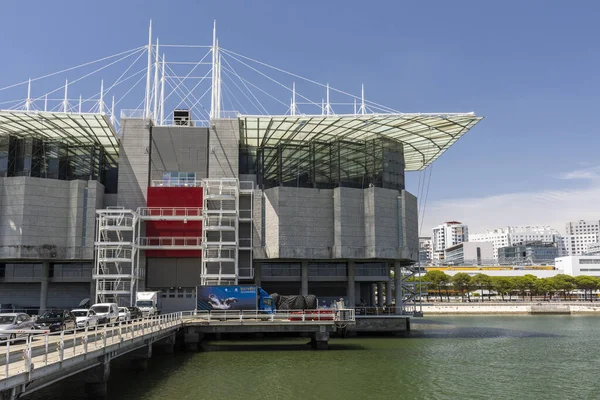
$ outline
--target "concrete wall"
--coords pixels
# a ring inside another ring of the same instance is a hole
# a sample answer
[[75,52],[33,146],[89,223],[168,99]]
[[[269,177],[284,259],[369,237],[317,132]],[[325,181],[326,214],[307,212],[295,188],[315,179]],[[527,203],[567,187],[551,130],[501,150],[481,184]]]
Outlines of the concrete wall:
[[129,118],[121,120],[120,129],[121,135],[119,161],[118,186],[118,196],[117,201],[118,205],[133,210],[146,205],[148,184],[151,146],[150,139],[150,126],[148,120],[140,119]]
[[[354,189],[348,188],[322,189],[275,187],[264,191],[263,199],[257,192],[255,197],[254,218],[254,258],[259,259],[379,259],[402,259],[416,261],[418,253],[418,220],[416,198],[408,192],[380,188]],[[264,247],[261,247],[261,239],[264,231]]]
[[151,127],[151,180],[162,180],[164,172],[195,172],[198,180],[208,177],[208,152],[209,132],[208,128],[196,127],[174,126],[167,126],[163,127]]
[[0,258],[9,259],[27,258],[32,259],[93,259],[93,247],[95,231],[95,210],[103,207],[104,186],[96,181],[66,181],[27,177],[0,178]]
[[146,283],[147,288],[184,287],[192,287],[200,284],[201,262],[200,258],[147,258]]
[[211,124],[209,142],[209,178],[237,178],[239,173],[239,131],[238,118],[233,119],[221,119],[211,120]]

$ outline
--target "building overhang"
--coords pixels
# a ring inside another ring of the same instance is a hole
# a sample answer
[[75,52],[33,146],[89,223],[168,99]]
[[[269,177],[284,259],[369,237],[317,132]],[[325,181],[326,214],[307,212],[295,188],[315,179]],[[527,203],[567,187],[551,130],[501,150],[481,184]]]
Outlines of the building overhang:
[[256,147],[275,147],[290,144],[308,144],[312,142],[331,142],[339,140],[352,142],[381,138],[389,139],[401,142],[404,148],[405,170],[410,171],[422,170],[430,164],[482,119],[473,113],[461,114],[380,114],[336,115],[288,115],[272,116],[238,115],[240,127],[240,144]]
[[32,137],[42,139],[46,141],[55,141],[65,143],[70,146],[101,146],[111,166],[116,166],[118,162],[119,140],[115,129],[105,114],[95,113],[75,113],[7,110],[0,110],[0,136],[11,136],[19,138],[25,138]]

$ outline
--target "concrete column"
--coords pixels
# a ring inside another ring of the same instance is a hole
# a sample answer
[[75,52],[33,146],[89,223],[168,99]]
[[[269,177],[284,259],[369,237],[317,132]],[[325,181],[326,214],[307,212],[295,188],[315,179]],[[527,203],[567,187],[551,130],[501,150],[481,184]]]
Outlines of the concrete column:
[[42,264],[41,291],[40,289],[40,303],[39,312],[40,314],[46,311],[47,306],[48,288],[49,271],[50,267],[50,261],[43,261]]
[[384,286],[383,282],[379,282],[377,285],[377,295],[378,305],[379,307],[383,307],[384,305]]
[[356,290],[355,273],[355,264],[352,260],[347,263],[348,278],[347,287],[347,307],[354,308],[356,303],[356,293],[355,288]]
[[370,301],[369,306],[374,307],[377,305],[377,300],[376,291],[377,285],[376,283],[372,283],[371,285],[370,283]]
[[386,306],[391,306],[392,304],[392,283],[391,279],[386,282]]
[[176,336],[174,332],[173,334],[159,341],[154,343],[155,349],[158,352],[162,354],[172,354],[174,351],[174,349],[176,341]]
[[305,296],[309,294],[308,285],[308,261],[306,260],[307,261],[302,261],[301,266],[301,295]]
[[185,348],[187,352],[196,352],[202,350],[202,344],[204,337],[204,333],[197,332],[195,328],[189,327],[185,329],[184,340]]
[[254,275],[254,279],[255,283],[257,286],[261,286],[261,262],[258,262],[254,261],[253,263]]
[[85,391],[88,397],[92,399],[105,398],[107,394],[107,383],[110,376],[110,359],[106,356],[101,357],[102,364],[96,367],[90,369],[86,372],[85,385]]
[[318,332],[314,332],[314,334],[311,340],[311,345],[313,349],[320,350],[326,350],[328,347],[329,332],[324,331],[324,327],[320,327],[320,329]]
[[96,303],[96,282],[93,278],[92,281],[90,283],[90,306]]
[[140,370],[146,370],[148,367],[148,361],[152,356],[152,346],[153,345],[149,344],[144,347],[140,349],[133,352],[132,353],[131,365],[133,369]]
[[402,314],[403,305],[402,300],[403,297],[402,286],[401,266],[399,261],[396,261],[394,264],[395,271],[394,269],[395,299],[396,299],[395,306],[396,304],[395,313],[398,314]]

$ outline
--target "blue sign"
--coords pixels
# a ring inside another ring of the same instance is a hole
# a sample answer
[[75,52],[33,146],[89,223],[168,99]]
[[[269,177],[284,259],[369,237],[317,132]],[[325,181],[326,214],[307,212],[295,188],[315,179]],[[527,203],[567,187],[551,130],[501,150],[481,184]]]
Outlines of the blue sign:
[[232,310],[253,310],[257,309],[257,286],[246,285],[244,286],[197,286],[197,310],[221,310],[225,311]]

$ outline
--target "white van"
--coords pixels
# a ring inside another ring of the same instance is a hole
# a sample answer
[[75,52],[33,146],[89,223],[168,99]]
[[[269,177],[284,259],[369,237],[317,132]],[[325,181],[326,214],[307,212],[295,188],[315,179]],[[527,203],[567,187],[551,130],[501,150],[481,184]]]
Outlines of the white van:
[[119,314],[118,305],[115,303],[97,303],[90,307],[90,310],[94,311],[98,318],[98,324],[114,324],[118,322],[119,318]]

